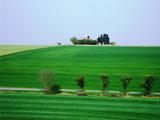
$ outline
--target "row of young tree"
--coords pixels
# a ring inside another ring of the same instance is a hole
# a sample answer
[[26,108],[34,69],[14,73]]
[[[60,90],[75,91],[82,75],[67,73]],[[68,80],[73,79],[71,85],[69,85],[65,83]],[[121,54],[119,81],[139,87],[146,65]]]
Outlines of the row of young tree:
[[[40,71],[39,75],[39,79],[38,79],[43,86],[44,86],[48,93],[52,93],[57,94],[55,93],[60,93],[61,91],[60,92],[61,87],[60,85],[56,83],[55,79],[55,75],[53,71],[51,70],[43,70],[41,71]],[[140,83],[139,86],[143,88],[144,88],[145,92],[144,94],[146,95],[150,95],[151,90],[153,87],[155,81],[153,76],[147,76],[145,79],[144,83]],[[108,75],[104,74],[103,74],[99,76],[102,80],[102,91],[105,92],[106,88],[108,88],[111,83],[111,81]],[[129,84],[132,80],[134,78],[130,77],[122,77],[121,80],[122,86],[124,90],[124,91],[125,96],[127,92],[127,88]],[[83,92],[85,85],[86,81],[85,80],[85,76],[81,76],[74,80],[75,82],[76,80],[77,84],[81,89]]]
[[[154,77],[152,76],[147,76],[145,79],[144,83],[140,83],[139,86],[145,89],[145,93],[143,94],[147,95],[150,95],[151,89],[153,88],[154,82]],[[105,89],[108,88],[111,83],[111,80],[110,80],[108,75],[104,75],[104,74],[99,77],[102,79],[102,84],[103,92],[105,92]],[[129,84],[133,78],[131,77],[122,77],[121,80],[122,86],[124,90],[124,91],[125,96],[127,92],[127,88]],[[74,81],[77,81],[77,84],[81,89],[83,91],[85,84],[85,76],[82,76],[78,78]]]

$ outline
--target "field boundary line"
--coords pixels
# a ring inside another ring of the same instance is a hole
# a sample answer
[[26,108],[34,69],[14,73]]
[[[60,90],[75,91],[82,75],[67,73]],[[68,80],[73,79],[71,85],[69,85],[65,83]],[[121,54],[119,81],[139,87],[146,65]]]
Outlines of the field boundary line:
[[[46,91],[46,89],[42,89],[30,88],[0,88],[0,90],[6,90],[21,91]],[[80,90],[78,90],[74,89],[76,90],[72,89],[62,89],[59,91],[66,92],[83,92]],[[97,92],[101,93],[104,92],[101,90],[83,90],[84,93],[85,92],[96,92],[99,93]],[[104,91],[106,93],[123,93],[125,92],[119,91]],[[129,94],[144,94],[144,92],[126,92]],[[150,93],[153,95],[160,95],[160,93]]]
[[[42,48],[49,48],[49,47],[52,47],[57,45],[54,45],[52,46],[52,45],[46,45],[46,47],[29,48],[31,49],[17,50],[17,51],[16,50],[15,51],[13,50],[14,52],[9,52],[5,54],[0,54],[0,57],[4,56],[13,55],[18,53],[26,52],[26,51],[33,51],[33,50],[42,49]],[[32,46],[32,45],[26,45],[26,46]],[[38,45],[38,46],[43,46],[43,45]],[[19,46],[21,46],[20,44]],[[11,45],[12,46],[12,45]],[[13,46],[14,46],[14,45]],[[16,45],[15,45],[16,46]],[[34,45],[33,46],[34,46]],[[35,45],[36,46],[36,45]],[[44,45],[45,46],[45,45]]]

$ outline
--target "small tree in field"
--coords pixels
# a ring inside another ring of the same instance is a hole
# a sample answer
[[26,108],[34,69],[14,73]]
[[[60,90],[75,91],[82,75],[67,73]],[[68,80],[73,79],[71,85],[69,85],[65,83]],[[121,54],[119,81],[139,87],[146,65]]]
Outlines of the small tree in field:
[[105,92],[105,88],[109,88],[108,87],[111,82],[109,79],[109,76],[107,75],[103,75],[105,74],[101,75],[100,77],[103,81],[103,92]]
[[85,85],[85,76],[82,76],[74,80],[77,81],[77,85],[81,88],[82,92]]
[[145,82],[143,83],[138,84],[143,88],[144,88],[146,93],[144,94],[149,95],[152,88],[153,88],[154,82],[154,77],[152,76],[148,76],[145,78]]
[[126,94],[126,92],[128,85],[133,78],[129,77],[122,77],[121,79],[122,85],[125,91],[125,96]]
[[39,74],[39,79],[38,79],[41,84],[45,87],[45,90],[46,88],[48,92],[49,90],[50,92],[51,88],[55,82],[55,76],[53,71],[51,70],[41,70]]

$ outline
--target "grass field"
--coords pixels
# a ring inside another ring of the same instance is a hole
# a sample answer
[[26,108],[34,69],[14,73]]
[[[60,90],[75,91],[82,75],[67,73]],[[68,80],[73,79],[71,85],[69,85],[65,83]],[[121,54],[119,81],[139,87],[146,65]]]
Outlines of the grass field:
[[17,87],[36,88],[40,88],[42,87],[37,80],[37,74],[42,70],[48,69],[52,69],[55,71],[57,82],[61,84],[63,89],[79,89],[74,80],[76,78],[82,75],[86,75],[86,85],[84,89],[97,90],[102,90],[102,80],[98,77],[102,74],[108,74],[112,83],[109,88],[109,90],[117,90],[121,91],[123,90],[120,82],[120,78],[128,76],[135,78],[131,82],[128,88],[128,91],[143,91],[143,89],[139,87],[139,83],[143,82],[146,75],[153,75],[156,81],[155,86],[152,92],[160,92],[160,47],[118,47],[107,46],[109,47],[103,46],[58,46],[56,47],[42,48],[40,49],[27,51],[5,56],[0,56],[0,87]]
[[22,51],[31,50],[40,48],[49,47],[51,46],[43,45],[0,45],[0,56],[4,55],[11,54]]
[[152,119],[155,120],[159,120],[160,116],[160,100],[158,99],[135,98],[119,98],[103,97],[81,96],[77,96],[55,95],[40,95],[18,94],[12,94],[0,93],[0,119],[3,120],[52,120],[73,120],[108,120],[112,119],[125,120],[148,120]]

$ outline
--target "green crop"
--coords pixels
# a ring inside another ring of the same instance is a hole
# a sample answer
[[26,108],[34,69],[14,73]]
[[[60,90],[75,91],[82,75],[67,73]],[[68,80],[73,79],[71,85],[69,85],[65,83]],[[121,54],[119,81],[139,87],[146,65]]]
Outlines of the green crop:
[[67,120],[102,120],[115,119],[122,120],[126,119],[131,120],[151,120],[149,119],[158,120],[160,117],[160,100],[158,99],[136,98],[117,98],[105,97],[85,96],[81,96],[47,95],[37,95],[21,94],[1,93],[0,96],[0,119],[3,120],[58,120],[62,120],[60,119]]
[[61,85],[63,89],[79,89],[74,80],[76,78],[80,76],[86,76],[86,83],[84,89],[97,90],[102,90],[102,81],[99,75],[106,74],[110,76],[111,84],[107,90],[115,90],[124,91],[120,81],[122,77],[133,77],[133,79],[129,85],[126,91],[138,91],[140,92],[144,90],[138,84],[144,82],[144,78],[148,75],[151,75],[155,77],[155,85],[151,92],[160,92],[160,47],[122,47],[114,46],[116,47],[108,46],[59,46],[55,47],[43,48],[35,50],[31,50],[10,55],[2,56],[0,58],[0,87],[15,87],[38,88],[43,88],[38,81],[38,74],[41,70],[45,70],[50,69],[54,70],[56,77],[56,82]]

